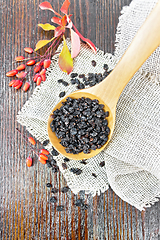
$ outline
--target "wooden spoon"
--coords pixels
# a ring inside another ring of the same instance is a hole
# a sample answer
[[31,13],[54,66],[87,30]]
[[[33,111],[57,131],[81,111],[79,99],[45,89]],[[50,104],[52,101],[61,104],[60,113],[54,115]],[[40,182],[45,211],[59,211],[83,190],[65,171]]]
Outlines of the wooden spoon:
[[129,81],[136,72],[146,60],[160,44],[160,0],[137,33],[127,50],[124,54],[119,62],[111,73],[102,82],[97,85],[90,88],[85,89],[74,92],[70,94],[64,98],[54,107],[53,111],[60,108],[62,104],[66,99],[67,97],[76,98],[87,97],[91,99],[98,99],[100,103],[105,105],[104,110],[109,111],[108,124],[110,130],[109,138],[105,145],[104,145],[99,149],[93,150],[88,154],[81,153],[77,154],[66,153],[65,149],[60,143],[60,141],[52,131],[51,132],[50,124],[53,119],[50,114],[48,121],[48,132],[49,138],[52,144],[55,148],[59,152],[68,158],[77,160],[90,158],[96,155],[104,149],[108,143],[112,136],[115,124],[116,108],[117,103],[121,93]]

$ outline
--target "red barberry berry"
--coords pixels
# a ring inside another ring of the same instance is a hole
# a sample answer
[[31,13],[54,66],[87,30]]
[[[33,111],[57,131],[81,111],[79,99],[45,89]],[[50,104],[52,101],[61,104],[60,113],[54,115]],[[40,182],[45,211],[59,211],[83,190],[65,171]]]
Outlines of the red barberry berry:
[[38,159],[42,164],[46,164],[46,160],[45,160],[40,157]]
[[41,83],[41,81],[42,79],[40,75],[37,79],[37,83],[36,81],[37,85],[38,87]]
[[19,72],[17,71],[19,70],[16,69],[12,70],[6,73],[7,78],[8,77],[12,77],[14,76]]
[[21,61],[24,60],[24,56],[18,56],[14,59],[17,61]]
[[29,60],[26,64],[27,66],[31,66],[35,64],[35,60]]
[[33,53],[33,49],[29,47],[25,47],[27,48],[24,48],[24,51],[30,54]]
[[33,158],[29,157],[26,159],[26,163],[28,167],[31,167],[32,165],[32,159]]
[[48,68],[50,66],[51,62],[51,60],[49,59],[45,59],[43,64],[44,68]]
[[20,71],[25,69],[25,64],[20,64],[22,65],[20,65],[16,68],[19,72]]
[[41,153],[40,153],[39,157],[45,160],[48,160],[48,158],[45,154]]
[[42,75],[46,73],[46,69],[42,69],[40,72],[40,75]]
[[23,91],[27,91],[29,89],[30,85],[30,83],[29,82],[25,82],[24,86],[23,87]]
[[15,87],[19,85],[21,81],[19,80],[15,80],[15,81],[12,86]]
[[32,145],[35,145],[36,143],[36,141],[31,137],[29,137],[28,140]]
[[25,78],[27,74],[27,72],[21,72],[15,75],[19,78]]
[[44,155],[49,155],[49,151],[45,149],[41,149],[40,152],[41,153],[46,154]]
[[37,73],[41,70],[41,66],[39,65],[38,65],[34,68],[34,72]]
[[15,86],[15,89],[18,89],[22,86],[23,82],[21,80],[17,86]]
[[40,74],[36,74],[33,79],[34,82],[37,82],[37,78],[40,77]]
[[42,81],[46,81],[46,76],[47,75],[43,74],[41,76]]
[[12,80],[9,84],[10,87],[14,85],[12,84],[14,84],[16,80]]

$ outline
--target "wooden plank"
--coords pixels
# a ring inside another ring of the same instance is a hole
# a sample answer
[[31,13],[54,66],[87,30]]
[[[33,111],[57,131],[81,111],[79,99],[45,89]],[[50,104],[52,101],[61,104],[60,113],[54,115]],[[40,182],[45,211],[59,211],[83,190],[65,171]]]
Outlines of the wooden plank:
[[[0,63],[0,99],[1,103],[0,108],[1,130],[0,128],[1,162],[0,174],[1,184],[0,198],[1,204],[1,208],[0,239],[8,239],[86,239],[131,239],[135,240],[140,239],[150,239],[159,240],[160,232],[160,201],[153,206],[142,213],[133,207],[123,201],[110,189],[99,196],[84,195],[84,193],[80,193],[78,197],[83,198],[88,206],[88,210],[82,210],[74,204],[76,197],[71,191],[65,194],[61,193],[61,187],[67,185],[60,172],[53,174],[46,168],[38,164],[35,157],[33,168],[29,169],[26,167],[25,160],[29,153],[29,148],[22,137],[14,130],[17,126],[21,129],[22,134],[26,134],[25,129],[18,125],[16,121],[16,115],[26,101],[32,93],[35,86],[32,81],[30,90],[26,93],[9,88],[8,85],[9,79],[5,77],[5,73],[16,66],[12,62],[15,56],[19,55],[23,52],[23,48],[27,46],[34,46],[39,39],[51,37],[51,33],[45,33],[36,26],[40,22],[45,23],[54,15],[50,12],[46,11],[41,11],[38,7],[40,0],[20,0],[1,0],[0,29],[1,40],[0,49],[1,54]],[[101,0],[97,1],[85,0],[75,0],[71,2],[70,13],[73,13],[73,21],[82,34],[92,40],[98,47],[106,52],[114,53],[114,46],[116,27],[122,6],[127,5],[132,1],[128,0]],[[49,204],[51,193],[46,187],[46,182],[51,182],[59,191],[56,195],[59,204],[65,205],[65,211],[61,213],[56,212],[55,204]],[[63,1],[61,0],[56,1],[52,0],[51,3],[56,11],[59,11]]]

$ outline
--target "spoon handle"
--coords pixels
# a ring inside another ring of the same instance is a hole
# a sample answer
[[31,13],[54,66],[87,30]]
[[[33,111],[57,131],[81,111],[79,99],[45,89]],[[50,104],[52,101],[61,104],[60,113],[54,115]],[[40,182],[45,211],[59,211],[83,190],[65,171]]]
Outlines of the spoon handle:
[[126,51],[119,62],[114,69],[110,74],[104,81],[92,88],[91,92],[99,96],[102,100],[108,104],[110,108],[114,109],[121,93],[126,85],[132,77],[141,66],[146,60],[160,44],[160,2],[159,0],[155,7],[147,18],[143,25],[139,30]]

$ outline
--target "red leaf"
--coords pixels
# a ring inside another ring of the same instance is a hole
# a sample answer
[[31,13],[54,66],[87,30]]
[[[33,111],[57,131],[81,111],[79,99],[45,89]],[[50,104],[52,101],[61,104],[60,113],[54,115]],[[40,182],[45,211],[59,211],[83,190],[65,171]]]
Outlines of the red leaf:
[[55,24],[61,25],[61,19],[57,17],[52,17],[51,20],[53,23],[57,23]]
[[61,34],[65,32],[65,27],[60,26],[58,27],[54,30],[54,37],[57,37],[61,35]]
[[95,45],[88,39],[83,37],[76,28],[72,22],[73,27],[75,31],[83,41],[84,41],[91,47],[95,54],[97,53],[97,51]]
[[67,15],[68,11],[68,8],[70,4],[69,0],[65,0],[60,10],[62,10],[60,11]]
[[53,12],[57,15],[61,17],[61,15],[54,10],[49,2],[45,1],[46,2],[42,2],[39,6],[42,10],[49,10]]
[[71,57],[74,58],[77,56],[80,50],[80,39],[77,33],[75,32],[71,29],[70,28],[71,32]]
[[68,48],[64,37],[64,44],[61,52],[59,56],[59,61],[58,59],[59,66],[62,71],[67,73],[68,74],[72,71],[73,67],[73,58],[72,60],[71,55]]

